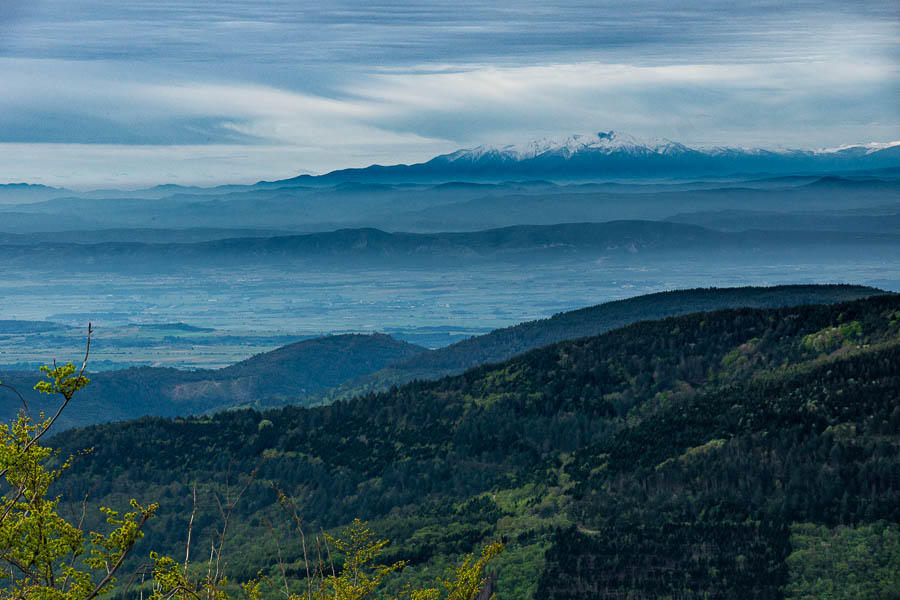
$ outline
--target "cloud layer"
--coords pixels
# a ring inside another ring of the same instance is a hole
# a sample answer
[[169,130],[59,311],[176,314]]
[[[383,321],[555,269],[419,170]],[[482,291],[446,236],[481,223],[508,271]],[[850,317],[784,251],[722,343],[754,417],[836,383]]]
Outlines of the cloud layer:
[[[775,2],[746,3],[650,2],[562,2],[551,8],[543,2],[377,3],[248,2],[122,3],[94,0],[77,2],[0,3],[0,154],[0,180],[37,180],[65,186],[170,181],[202,183],[281,177],[350,166],[423,160],[436,153],[485,142],[520,142],[536,137],[613,128],[641,135],[670,137],[688,143],[815,147],[900,138],[898,54],[900,31],[894,2],[798,2],[788,10]],[[72,161],[79,156],[97,158],[93,168]],[[182,160],[189,147],[195,161]]]

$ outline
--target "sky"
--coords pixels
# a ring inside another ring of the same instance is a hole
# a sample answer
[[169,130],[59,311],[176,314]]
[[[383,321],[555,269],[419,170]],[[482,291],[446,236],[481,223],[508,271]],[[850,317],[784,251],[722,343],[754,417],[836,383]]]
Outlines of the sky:
[[615,130],[641,137],[664,137],[690,145],[815,148],[900,139],[900,4],[895,0],[701,1],[534,1],[474,0],[417,2],[257,0],[0,0],[0,182],[28,182],[73,188],[134,187],[164,183],[196,184],[245,183],[368,165],[421,162],[435,155],[481,144],[521,143],[545,137]]

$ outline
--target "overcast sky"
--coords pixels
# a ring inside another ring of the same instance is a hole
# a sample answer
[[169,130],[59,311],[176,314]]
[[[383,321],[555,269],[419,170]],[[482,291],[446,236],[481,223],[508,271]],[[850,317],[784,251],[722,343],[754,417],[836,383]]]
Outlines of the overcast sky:
[[615,129],[639,136],[662,136],[688,144],[818,148],[850,143],[900,140],[900,2],[884,1],[584,1],[525,1],[481,0],[406,2],[247,0],[0,0],[0,181],[26,181],[73,187],[135,186],[167,182],[208,184],[253,181],[376,163],[419,162],[434,155],[484,143],[518,143],[537,138]]

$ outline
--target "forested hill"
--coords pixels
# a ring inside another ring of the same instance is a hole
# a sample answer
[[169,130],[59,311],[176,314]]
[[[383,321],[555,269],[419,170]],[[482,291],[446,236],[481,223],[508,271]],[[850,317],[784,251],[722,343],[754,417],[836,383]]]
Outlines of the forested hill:
[[694,289],[670,291],[644,295],[557,314],[547,319],[531,321],[464,340],[443,348],[415,355],[392,364],[378,371],[355,378],[335,388],[321,392],[316,400],[321,402],[350,397],[371,391],[379,391],[417,379],[429,380],[457,373],[478,365],[501,361],[531,349],[568,339],[595,335],[636,322],[711,310],[742,307],[761,308],[847,301],[885,293],[881,290],[865,286],[837,285],[786,285],[784,286]]
[[416,382],[382,393],[311,409],[292,407],[266,412],[234,411],[208,418],[146,419],[64,432],[51,439],[65,456],[91,446],[94,452],[77,458],[61,484],[73,499],[91,490],[94,504],[122,504],[130,496],[163,503],[138,554],[155,547],[175,555],[183,553],[194,480],[200,487],[193,539],[207,539],[218,521],[212,490],[232,490],[260,467],[229,521],[231,574],[240,579],[276,563],[280,551],[290,567],[301,551],[298,540],[283,538],[278,552],[267,522],[278,517],[273,484],[293,497],[302,518],[311,528],[343,525],[356,516],[369,519],[378,532],[397,541],[391,553],[411,560],[410,573],[432,580],[433,567],[500,535],[507,541],[495,586],[500,598],[823,598],[823,590],[835,590],[831,597],[894,597],[900,550],[900,297],[890,295],[831,305],[725,310],[636,323],[601,335],[562,342],[434,382]]
[[[91,384],[79,396],[76,406],[61,417],[59,428],[136,418],[144,415],[169,416],[202,413],[271,401],[282,405],[361,375],[375,371],[391,363],[424,351],[423,347],[396,340],[384,334],[346,334],[303,340],[253,357],[222,369],[189,371],[170,368],[139,367],[91,374]],[[0,373],[0,379],[25,394],[33,411],[52,408],[47,397],[32,390],[36,377],[33,373]],[[0,406],[9,420],[21,406],[13,394],[3,392],[0,396]]]

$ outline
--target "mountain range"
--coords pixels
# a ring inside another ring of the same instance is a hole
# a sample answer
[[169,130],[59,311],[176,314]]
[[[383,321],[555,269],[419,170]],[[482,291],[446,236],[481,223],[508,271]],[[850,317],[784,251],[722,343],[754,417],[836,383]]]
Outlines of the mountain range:
[[522,144],[500,145],[483,145],[436,156],[422,163],[371,166],[336,170],[320,175],[304,174],[293,178],[242,185],[225,185],[207,188],[169,184],[128,191],[105,189],[82,192],[34,184],[14,183],[0,185],[0,204],[29,203],[58,198],[80,198],[103,199],[138,198],[158,200],[180,195],[215,196],[296,188],[331,186],[343,183],[370,184],[429,184],[458,182],[481,183],[545,180],[560,183],[623,180],[652,180],[677,178],[744,177],[754,174],[800,174],[868,172],[900,169],[900,141],[853,144],[818,150],[746,148],[722,146],[692,147],[662,138],[640,139],[623,132],[602,131],[592,134],[542,139]]
[[775,150],[726,147],[694,148],[666,139],[642,140],[621,132],[603,131],[593,134],[540,140],[520,145],[484,145],[435,157],[425,163],[387,166],[374,165],[363,169],[346,169],[319,176],[302,175],[293,180],[299,183],[349,181],[387,182],[492,181],[531,179],[548,179],[554,181],[594,181],[599,179],[719,176],[743,173],[796,173],[888,168],[900,166],[900,142],[859,144],[820,150]]
[[492,183],[457,182],[434,184],[334,183],[327,185],[298,185],[283,181],[280,187],[255,187],[241,191],[182,192],[159,198],[145,198],[137,195],[110,197],[72,196],[0,206],[0,233],[0,244],[34,244],[46,242],[95,243],[109,241],[181,242],[363,228],[415,232],[468,231],[509,226],[644,219],[659,220],[686,213],[731,210],[816,213],[821,211],[864,210],[875,216],[897,214],[900,206],[900,179],[890,170],[877,176],[861,174],[843,177],[833,176],[743,177],[725,181],[710,179],[680,182],[580,183],[555,184],[547,181]]
[[107,242],[94,244],[50,243],[0,245],[0,257],[7,265],[37,268],[62,262],[85,270],[130,269],[141,271],[172,268],[177,265],[195,267],[243,264],[276,264],[284,262],[325,263],[360,261],[391,265],[403,263],[458,264],[469,262],[607,258],[664,257],[679,253],[708,258],[742,255],[751,259],[784,257],[796,252],[811,260],[824,260],[837,256],[883,252],[886,258],[900,253],[900,234],[838,231],[759,231],[725,232],[685,223],[657,221],[629,220],[600,223],[565,223],[553,225],[521,225],[481,231],[429,233],[390,232],[368,228],[275,237],[244,237],[188,243]]

